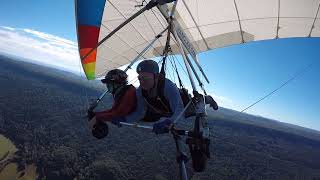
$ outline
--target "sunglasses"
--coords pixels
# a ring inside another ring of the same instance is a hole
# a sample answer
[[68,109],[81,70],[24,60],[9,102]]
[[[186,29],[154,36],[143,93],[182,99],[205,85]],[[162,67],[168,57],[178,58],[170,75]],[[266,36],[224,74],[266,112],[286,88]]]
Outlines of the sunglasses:
[[141,81],[145,81],[153,79],[151,78],[153,77],[143,76],[138,76],[138,80]]

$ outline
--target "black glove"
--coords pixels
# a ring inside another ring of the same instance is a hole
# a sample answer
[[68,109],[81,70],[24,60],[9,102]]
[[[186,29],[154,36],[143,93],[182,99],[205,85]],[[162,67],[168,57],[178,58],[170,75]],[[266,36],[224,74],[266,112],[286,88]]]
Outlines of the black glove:
[[209,106],[211,107],[215,110],[218,110],[218,105],[214,99],[213,100],[212,96],[209,95],[205,96],[206,105],[207,104],[211,105]]
[[88,110],[87,112],[87,116],[90,121],[93,117],[95,117],[95,112],[91,111],[93,110]]

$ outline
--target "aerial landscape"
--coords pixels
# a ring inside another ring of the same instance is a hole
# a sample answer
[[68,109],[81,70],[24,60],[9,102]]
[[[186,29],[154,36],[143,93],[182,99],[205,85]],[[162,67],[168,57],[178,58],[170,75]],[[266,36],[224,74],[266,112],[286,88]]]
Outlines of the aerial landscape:
[[[108,137],[101,140],[95,139],[88,129],[85,115],[86,109],[83,104],[86,99],[86,91],[88,99],[94,99],[105,88],[93,83],[89,86],[82,81],[79,77],[71,73],[18,60],[11,57],[1,56],[1,67],[0,118],[1,147],[5,146],[6,152],[1,152],[0,171],[0,179],[133,179],[177,179],[178,175],[175,157],[174,141],[170,135],[156,135],[143,129],[128,127],[119,128],[113,125],[109,125],[110,131]],[[251,115],[245,114],[233,119],[234,111],[220,107],[219,111],[210,111],[208,116],[211,129],[211,158],[208,162],[208,168],[202,173],[193,173],[190,163],[187,163],[187,171],[192,179],[320,179],[320,132],[313,130]],[[191,128],[191,122],[180,122],[181,126]],[[2,141],[4,135],[11,143]]]
[[74,0],[70,1],[62,0],[48,1],[31,0],[27,1],[2,1],[0,8],[0,180],[320,180],[320,110],[320,0],[223,0]]

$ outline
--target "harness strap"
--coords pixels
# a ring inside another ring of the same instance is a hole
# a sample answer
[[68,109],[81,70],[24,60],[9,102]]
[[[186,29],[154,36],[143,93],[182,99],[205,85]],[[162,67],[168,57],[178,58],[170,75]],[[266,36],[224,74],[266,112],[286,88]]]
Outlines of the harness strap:
[[165,73],[165,69],[166,59],[170,50],[170,39],[172,23],[169,23],[167,37],[165,47],[163,51],[162,65],[161,69],[160,74],[164,75],[164,78],[166,74]]
[[119,88],[121,88],[118,93],[117,91],[114,95],[114,101],[116,102],[121,99],[126,92],[129,88],[133,87],[133,85],[126,85],[122,87]]
[[153,111],[157,113],[165,116],[169,116],[171,114],[169,109],[168,108],[163,102],[160,98],[158,99],[165,108],[166,108],[167,112],[161,110],[157,108],[152,105],[144,98],[145,101],[148,107],[152,109]]

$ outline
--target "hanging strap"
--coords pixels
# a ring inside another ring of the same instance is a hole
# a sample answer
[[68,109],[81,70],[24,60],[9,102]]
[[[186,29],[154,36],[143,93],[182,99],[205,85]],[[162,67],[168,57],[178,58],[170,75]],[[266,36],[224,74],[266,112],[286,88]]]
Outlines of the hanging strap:
[[170,35],[171,31],[170,31],[172,26],[171,23],[169,23],[167,37],[165,47],[163,52],[162,65],[158,79],[157,90],[159,96],[164,97],[164,88],[166,73],[165,74],[166,59],[170,50]]
[[167,37],[165,47],[163,52],[162,65],[160,73],[161,74],[165,77],[166,73],[165,75],[165,69],[166,59],[170,50],[170,38],[172,23],[169,23]]

